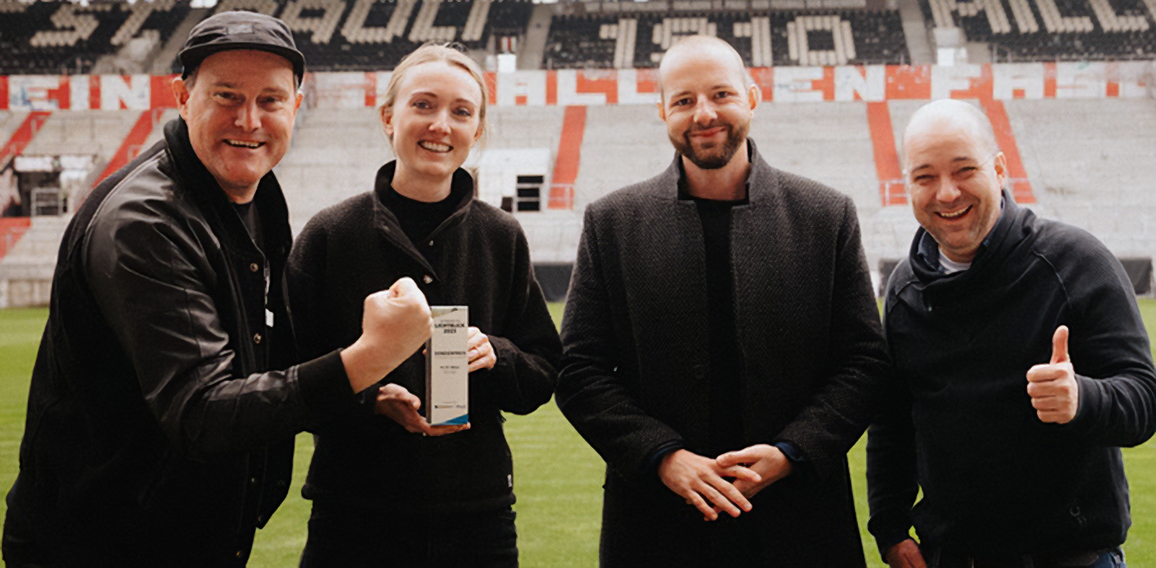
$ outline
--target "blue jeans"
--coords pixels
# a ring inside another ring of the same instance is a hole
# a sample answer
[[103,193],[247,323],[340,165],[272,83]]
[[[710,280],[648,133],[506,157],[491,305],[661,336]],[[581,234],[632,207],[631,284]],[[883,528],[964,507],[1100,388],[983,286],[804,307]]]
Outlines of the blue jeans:
[[497,511],[433,515],[413,513],[401,510],[373,510],[315,504],[308,523],[308,537],[300,562],[300,568],[381,568],[404,567],[439,568],[518,568],[518,558],[515,513],[508,507]]
[[[929,568],[945,568],[968,567],[982,568],[992,566],[1026,568],[1051,568],[1055,565],[1046,561],[1041,562],[1037,556],[1034,560],[1032,555],[1016,556],[1007,556],[996,559],[974,559],[956,556],[941,556],[941,550],[933,548],[921,550]],[[1120,547],[1103,553],[1092,564],[1080,565],[1080,568],[1126,568],[1124,555]]]
[[1117,548],[1117,549],[1107,552],[1099,557],[1096,562],[1088,568],[1126,568],[1124,554],[1121,549]]

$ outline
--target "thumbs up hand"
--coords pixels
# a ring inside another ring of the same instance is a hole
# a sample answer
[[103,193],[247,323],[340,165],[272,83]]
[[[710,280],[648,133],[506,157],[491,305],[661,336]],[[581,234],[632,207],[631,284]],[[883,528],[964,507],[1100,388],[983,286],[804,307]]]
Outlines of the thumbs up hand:
[[1040,420],[1046,423],[1064,424],[1071,421],[1077,413],[1079,391],[1074,371],[1068,352],[1069,329],[1061,324],[1054,333],[1052,355],[1049,364],[1039,364],[1030,368],[1026,374],[1028,382],[1027,391]]

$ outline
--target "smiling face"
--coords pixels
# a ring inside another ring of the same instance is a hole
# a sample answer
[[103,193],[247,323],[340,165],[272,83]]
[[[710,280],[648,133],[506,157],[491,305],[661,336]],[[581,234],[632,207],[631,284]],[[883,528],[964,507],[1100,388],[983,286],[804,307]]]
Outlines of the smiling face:
[[746,140],[757,99],[756,87],[744,88],[744,72],[741,60],[727,44],[712,38],[692,38],[676,45],[664,56],[660,69],[662,100],[659,104],[660,115],[667,125],[668,136],[676,149],[687,161],[702,169],[716,169],[724,167],[742,150],[745,159]]
[[482,132],[480,118],[483,106],[483,95],[475,78],[465,69],[444,61],[430,61],[408,68],[399,82],[393,104],[382,111],[383,126],[397,156],[397,167],[394,178],[394,188],[407,196],[428,201],[443,198],[448,192],[453,173],[466,160],[471,148]]
[[174,81],[174,91],[181,115],[188,125],[190,142],[195,153],[231,200],[244,203],[250,201],[260,179],[278,163],[289,148],[296,114],[302,97],[296,93],[293,67],[289,61],[275,54],[254,50],[230,50],[209,55],[198,67],[190,85],[179,79]]
[[983,127],[970,115],[944,113],[913,117],[904,138],[906,180],[915,216],[921,225],[931,234],[947,257],[955,262],[970,262],[998,219],[1000,212],[1001,189],[1006,175],[1006,158],[984,134]]

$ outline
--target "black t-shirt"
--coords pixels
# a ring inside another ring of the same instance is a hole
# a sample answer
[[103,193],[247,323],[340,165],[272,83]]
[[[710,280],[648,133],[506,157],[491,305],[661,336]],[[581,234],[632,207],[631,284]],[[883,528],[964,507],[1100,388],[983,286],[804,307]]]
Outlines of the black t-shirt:
[[246,203],[235,203],[233,204],[238,214],[252,239],[257,245],[260,250],[264,251],[265,247],[262,228],[259,215],[253,200]]
[[707,294],[708,302],[710,370],[709,377],[710,422],[711,442],[710,452],[715,454],[740,449],[743,438],[742,399],[744,377],[742,355],[737,345],[734,305],[734,283],[730,244],[732,208],[749,202],[746,198],[738,200],[714,200],[690,196],[684,188],[680,188],[680,198],[694,200],[703,229]]

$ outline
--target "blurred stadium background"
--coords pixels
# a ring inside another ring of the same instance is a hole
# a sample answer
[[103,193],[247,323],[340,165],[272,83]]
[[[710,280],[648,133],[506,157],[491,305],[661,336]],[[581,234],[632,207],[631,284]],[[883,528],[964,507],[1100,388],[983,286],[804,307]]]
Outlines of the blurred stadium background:
[[[486,68],[492,103],[488,137],[467,163],[478,181],[478,197],[514,212],[528,235],[540,281],[552,301],[563,301],[586,205],[607,192],[658,173],[674,156],[656,111],[655,67],[665,50],[681,36],[702,33],[724,38],[739,50],[763,96],[750,133],[773,166],[820,180],[850,195],[858,207],[867,257],[879,287],[907,249],[916,225],[903,192],[897,144],[908,116],[926,100],[949,97],[974,101],[987,113],[1009,158],[1014,197],[1043,215],[1084,227],[1101,239],[1123,262],[1139,295],[1152,296],[1156,230],[1156,0],[691,0],[531,2],[516,0],[93,0],[80,2],[0,0],[0,309],[46,305],[60,234],[90,188],[160,138],[163,123],[177,116],[167,83],[180,67],[175,57],[192,25],[218,11],[240,9],[274,14],[288,22],[310,66],[292,148],[276,171],[286,191],[295,230],[323,207],[370,188],[375,168],[392,157],[374,110],[394,65],[408,52],[427,41],[457,41]],[[550,409],[509,422],[518,464],[523,561],[526,566],[593,565],[595,557],[601,463],[549,405]],[[0,319],[3,407],[0,436],[0,487],[10,487],[35,343],[43,311],[10,310]],[[303,537],[307,503],[295,495],[260,538],[253,566],[292,566]],[[1134,505],[1156,516],[1156,449],[1150,444],[1127,454],[1155,482],[1144,485],[1132,469]],[[1142,566],[1156,566],[1156,527],[1139,517],[1127,551]],[[299,464],[307,463],[311,440],[301,437]],[[1151,330],[1153,302],[1143,303]]]

